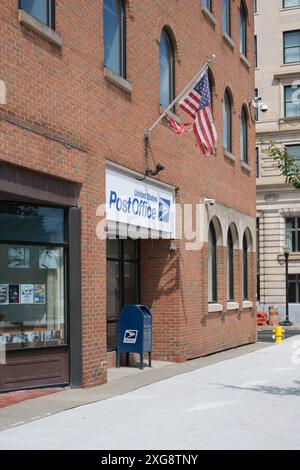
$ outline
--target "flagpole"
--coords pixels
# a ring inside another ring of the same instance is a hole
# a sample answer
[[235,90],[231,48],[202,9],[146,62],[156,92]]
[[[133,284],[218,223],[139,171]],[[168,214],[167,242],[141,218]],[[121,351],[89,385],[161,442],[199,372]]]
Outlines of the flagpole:
[[146,129],[145,134],[145,139],[148,140],[152,131],[162,119],[163,119],[167,112],[171,110],[172,108],[176,103],[185,93],[192,85],[203,72],[207,66],[211,64],[217,55],[213,54],[210,59],[208,59],[204,66],[201,69],[194,77],[186,86],[181,92],[169,105],[150,128]]

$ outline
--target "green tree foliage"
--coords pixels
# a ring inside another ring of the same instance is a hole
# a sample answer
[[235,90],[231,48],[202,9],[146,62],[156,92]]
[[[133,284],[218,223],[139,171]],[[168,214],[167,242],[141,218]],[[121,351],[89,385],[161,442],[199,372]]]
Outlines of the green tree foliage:
[[271,141],[268,148],[262,151],[275,160],[277,166],[281,173],[285,178],[286,183],[290,184],[296,189],[300,189],[300,168],[299,163],[295,159],[288,155],[288,151],[287,147],[279,148],[281,147],[276,146],[275,142]]

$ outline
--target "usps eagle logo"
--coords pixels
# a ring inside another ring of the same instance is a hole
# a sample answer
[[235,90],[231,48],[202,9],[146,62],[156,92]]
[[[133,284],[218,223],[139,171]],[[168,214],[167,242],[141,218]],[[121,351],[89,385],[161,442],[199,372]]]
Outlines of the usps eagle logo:
[[160,197],[159,202],[159,209],[158,220],[161,222],[169,223],[170,217],[170,215],[171,201]]

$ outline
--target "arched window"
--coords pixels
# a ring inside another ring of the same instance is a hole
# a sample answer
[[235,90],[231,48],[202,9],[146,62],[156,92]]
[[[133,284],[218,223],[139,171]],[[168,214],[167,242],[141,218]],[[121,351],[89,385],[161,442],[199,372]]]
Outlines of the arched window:
[[175,90],[174,67],[174,53],[170,37],[166,29],[163,29],[161,34],[160,43],[160,105],[166,108],[174,100],[175,96]]
[[217,302],[217,241],[215,227],[211,221],[209,228],[208,247],[208,299],[210,303]]
[[240,11],[239,20],[240,26],[239,24],[240,30],[240,53],[244,55],[246,58],[247,54],[247,14],[244,3],[245,2],[241,1],[240,6]]
[[213,110],[214,104],[213,100],[214,100],[215,80],[212,72],[210,68],[209,67],[208,72],[209,88],[210,92],[211,102],[212,112]]
[[231,4],[230,0],[222,0],[222,29],[226,34],[230,36],[231,34]]
[[232,113],[231,98],[227,90],[224,94],[223,109],[223,146],[227,151],[232,152]]
[[227,243],[227,300],[229,301],[233,301],[234,299],[234,249],[233,238],[231,229],[230,228],[228,232]]
[[248,268],[249,270],[248,261],[248,243],[247,239],[246,234],[244,234],[243,241],[243,296],[244,300],[248,300]]
[[242,161],[246,163],[248,163],[248,121],[246,112],[244,108],[243,107],[241,111],[240,130],[240,156]]
[[125,33],[125,9],[123,0],[104,0],[104,11],[103,15],[104,19],[104,65],[110,69],[116,74],[125,78],[126,73],[125,66],[125,52],[126,48]]

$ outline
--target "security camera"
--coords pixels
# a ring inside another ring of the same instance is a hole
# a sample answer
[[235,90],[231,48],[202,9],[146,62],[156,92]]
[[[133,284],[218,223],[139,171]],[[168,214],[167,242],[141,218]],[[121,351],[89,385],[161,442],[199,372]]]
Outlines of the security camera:
[[260,109],[263,113],[266,113],[269,109],[267,104],[263,103],[262,104],[261,102]]
[[204,202],[205,204],[209,204],[211,206],[215,205],[215,201],[216,203],[215,199],[204,198]]

